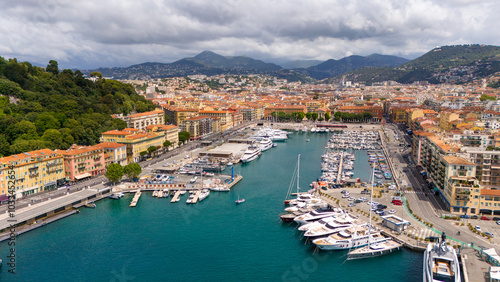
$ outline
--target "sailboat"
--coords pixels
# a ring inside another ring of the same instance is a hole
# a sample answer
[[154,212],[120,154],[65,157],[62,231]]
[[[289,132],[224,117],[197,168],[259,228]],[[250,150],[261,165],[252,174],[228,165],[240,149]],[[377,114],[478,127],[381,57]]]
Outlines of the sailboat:
[[[369,236],[368,239],[368,243],[366,246],[350,251],[348,254],[347,260],[350,260],[366,258],[375,257],[383,255],[390,253],[395,250],[399,250],[402,245],[388,238],[384,240],[379,240],[375,243],[370,242],[372,238],[371,227],[372,214],[372,210],[370,207],[369,219],[368,232]],[[372,174],[372,183],[370,201],[371,202],[373,201],[373,197],[374,177],[375,169],[373,169]]]
[[238,200],[235,201],[236,204],[240,204],[245,202],[245,199],[244,198],[240,198],[238,194]]

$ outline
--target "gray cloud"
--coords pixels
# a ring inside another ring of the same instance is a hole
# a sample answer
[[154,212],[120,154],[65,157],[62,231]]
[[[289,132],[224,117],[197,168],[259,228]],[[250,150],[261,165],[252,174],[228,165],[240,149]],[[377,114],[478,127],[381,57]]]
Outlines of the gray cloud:
[[419,0],[410,1],[388,0],[317,0],[305,1],[261,0],[251,1],[229,0],[218,1],[192,0],[107,1],[35,0],[15,0],[0,3],[0,56],[45,63],[52,59],[58,60],[61,66],[85,68],[103,66],[123,66],[148,61],[171,62],[186,56],[192,56],[204,50],[210,50],[225,55],[246,55],[261,59],[337,59],[350,54],[368,55],[375,52],[387,54],[412,55],[427,51],[435,46],[453,44],[478,43],[498,45],[500,36],[499,8],[494,0]]

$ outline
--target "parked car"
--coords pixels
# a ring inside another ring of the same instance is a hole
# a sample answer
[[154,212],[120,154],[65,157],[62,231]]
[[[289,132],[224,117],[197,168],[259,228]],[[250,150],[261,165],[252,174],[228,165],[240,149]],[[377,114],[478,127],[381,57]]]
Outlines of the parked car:
[[500,220],[496,222],[498,226],[499,225],[500,225]]
[[473,227],[476,228],[474,229],[480,232],[482,231],[480,227],[481,226],[477,226]]
[[489,232],[484,232],[484,234],[493,238],[494,236],[494,234]]
[[350,193],[346,190],[342,190],[341,193],[343,194],[345,194],[348,193],[346,194]]
[[324,186],[320,188],[323,190],[327,190],[327,188],[328,187]]
[[482,215],[481,220],[487,220],[488,221],[492,219],[485,216],[483,216]]
[[468,215],[460,215],[460,218],[468,219],[471,217]]
[[349,203],[348,207],[351,207],[355,206],[355,203],[353,202],[351,203]]
[[382,204],[378,204],[377,207],[382,210],[387,208],[387,206]]
[[500,219],[500,217],[493,217],[492,220],[495,221],[499,221]]
[[345,194],[341,197],[344,198],[349,198],[350,197],[349,194]]
[[389,212],[390,214],[394,214],[396,211],[393,209],[392,208]]
[[473,219],[477,219],[480,218],[476,215],[474,215],[469,218]]

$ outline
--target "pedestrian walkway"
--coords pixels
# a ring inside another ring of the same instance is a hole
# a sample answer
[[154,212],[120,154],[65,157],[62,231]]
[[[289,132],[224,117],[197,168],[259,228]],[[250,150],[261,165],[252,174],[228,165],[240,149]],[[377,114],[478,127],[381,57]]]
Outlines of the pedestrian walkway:
[[429,228],[421,227],[417,227],[415,228],[411,228],[406,230],[407,233],[412,235],[415,237],[421,238],[424,239],[428,237],[434,237],[439,236],[439,235]]

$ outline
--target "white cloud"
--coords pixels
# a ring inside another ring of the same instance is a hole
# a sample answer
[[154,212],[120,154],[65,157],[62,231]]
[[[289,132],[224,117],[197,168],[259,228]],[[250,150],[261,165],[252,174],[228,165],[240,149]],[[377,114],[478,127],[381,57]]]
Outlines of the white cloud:
[[263,0],[251,1],[229,0],[210,2],[204,0],[96,1],[46,0],[20,0],[4,3],[0,12],[0,55],[44,63],[51,59],[58,60],[62,67],[75,67],[122,66],[149,61],[171,62],[186,56],[192,56],[204,50],[210,50],[225,55],[247,55],[262,59],[274,58],[305,59],[338,59],[349,54],[367,55],[375,52],[400,55],[422,53],[438,45],[470,43],[499,44],[500,32],[496,27],[500,25],[498,4],[493,0],[476,1],[470,0],[412,0],[408,1],[390,0],[319,0],[303,1]]

